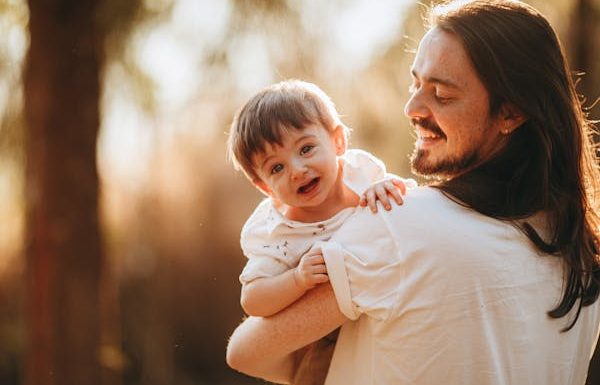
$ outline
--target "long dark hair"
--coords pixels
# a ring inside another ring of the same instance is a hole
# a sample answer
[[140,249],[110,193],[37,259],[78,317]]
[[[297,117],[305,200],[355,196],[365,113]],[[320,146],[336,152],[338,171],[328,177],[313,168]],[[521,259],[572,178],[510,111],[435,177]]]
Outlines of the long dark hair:
[[[484,0],[478,1],[449,3],[432,9],[430,15],[430,25],[454,34],[460,38],[481,80],[490,94],[490,114],[498,114],[504,104],[514,105],[527,117],[527,121],[512,133],[506,146],[496,156],[467,173],[439,183],[435,186],[449,197],[487,216],[509,221],[522,230],[539,250],[563,259],[566,283],[560,303],[548,312],[550,317],[557,318],[564,317],[576,306],[576,314],[563,331],[570,330],[576,322],[582,308],[596,302],[600,292],[600,280],[598,194],[600,185],[598,161],[591,138],[594,127],[587,118],[575,89],[575,84],[556,34],[543,15],[527,4],[508,0]],[[541,236],[526,219],[541,212],[548,220],[550,236]]]

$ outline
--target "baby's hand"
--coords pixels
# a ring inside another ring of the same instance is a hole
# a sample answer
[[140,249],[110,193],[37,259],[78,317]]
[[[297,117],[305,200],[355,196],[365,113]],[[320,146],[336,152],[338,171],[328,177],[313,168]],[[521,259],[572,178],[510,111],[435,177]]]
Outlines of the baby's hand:
[[389,195],[391,195],[394,201],[399,205],[403,204],[402,196],[406,194],[406,189],[407,185],[411,186],[415,184],[412,179],[404,180],[395,176],[390,176],[371,185],[363,194],[359,202],[360,206],[364,207],[368,205],[373,213],[377,212],[376,202],[379,200],[387,211],[391,210]]
[[323,256],[320,254],[313,254],[311,255],[304,255],[297,266],[294,271],[294,278],[297,285],[306,290],[310,289],[320,283],[327,282],[328,280],[327,270],[325,264]]

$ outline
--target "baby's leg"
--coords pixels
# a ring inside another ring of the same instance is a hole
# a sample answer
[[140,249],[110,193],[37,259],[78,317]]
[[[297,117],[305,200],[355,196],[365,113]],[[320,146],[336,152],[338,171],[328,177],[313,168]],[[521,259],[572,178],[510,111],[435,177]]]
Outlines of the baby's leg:
[[337,328],[335,331],[326,336],[303,349],[298,358],[298,365],[292,385],[323,385],[327,375],[334,350],[339,330]]

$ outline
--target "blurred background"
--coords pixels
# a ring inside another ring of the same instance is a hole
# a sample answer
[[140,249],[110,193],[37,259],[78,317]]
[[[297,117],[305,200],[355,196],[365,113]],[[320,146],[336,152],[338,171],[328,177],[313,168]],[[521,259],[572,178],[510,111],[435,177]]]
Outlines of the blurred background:
[[[227,338],[242,318],[237,277],[245,261],[239,249],[240,227],[262,197],[226,160],[225,149],[228,127],[236,110],[261,87],[291,77],[314,82],[330,95],[352,132],[351,146],[367,149],[383,159],[391,172],[409,176],[408,157],[414,143],[402,108],[408,96],[409,66],[421,35],[423,6],[412,0],[287,0],[79,0],[0,0],[0,269],[0,385],[117,384],[129,385],[254,384],[262,383],[229,370],[224,361]],[[560,35],[574,70],[585,73],[578,87],[589,107],[600,94],[600,0],[550,0],[530,2],[548,16]],[[589,108],[591,117],[600,118],[600,107]],[[587,382],[600,384],[597,372]]]

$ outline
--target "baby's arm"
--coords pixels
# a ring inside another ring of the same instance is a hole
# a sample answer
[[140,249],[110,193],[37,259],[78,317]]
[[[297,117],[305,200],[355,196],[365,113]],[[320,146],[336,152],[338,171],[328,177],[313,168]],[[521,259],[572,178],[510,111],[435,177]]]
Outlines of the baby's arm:
[[242,286],[241,300],[241,304],[245,312],[249,315],[267,317],[277,313],[291,304],[299,298],[308,290],[320,283],[327,282],[328,278],[324,260],[322,255],[305,255],[301,258],[297,267],[275,276],[259,278],[247,283]]
[[388,197],[391,195],[394,201],[399,205],[403,204],[403,200],[402,196],[406,194],[407,187],[416,187],[416,182],[411,179],[404,179],[392,174],[386,174],[385,178],[374,183],[365,191],[361,197],[359,204],[363,207],[368,205],[375,214],[377,210],[376,202],[380,200],[385,210],[391,210],[390,198]]

